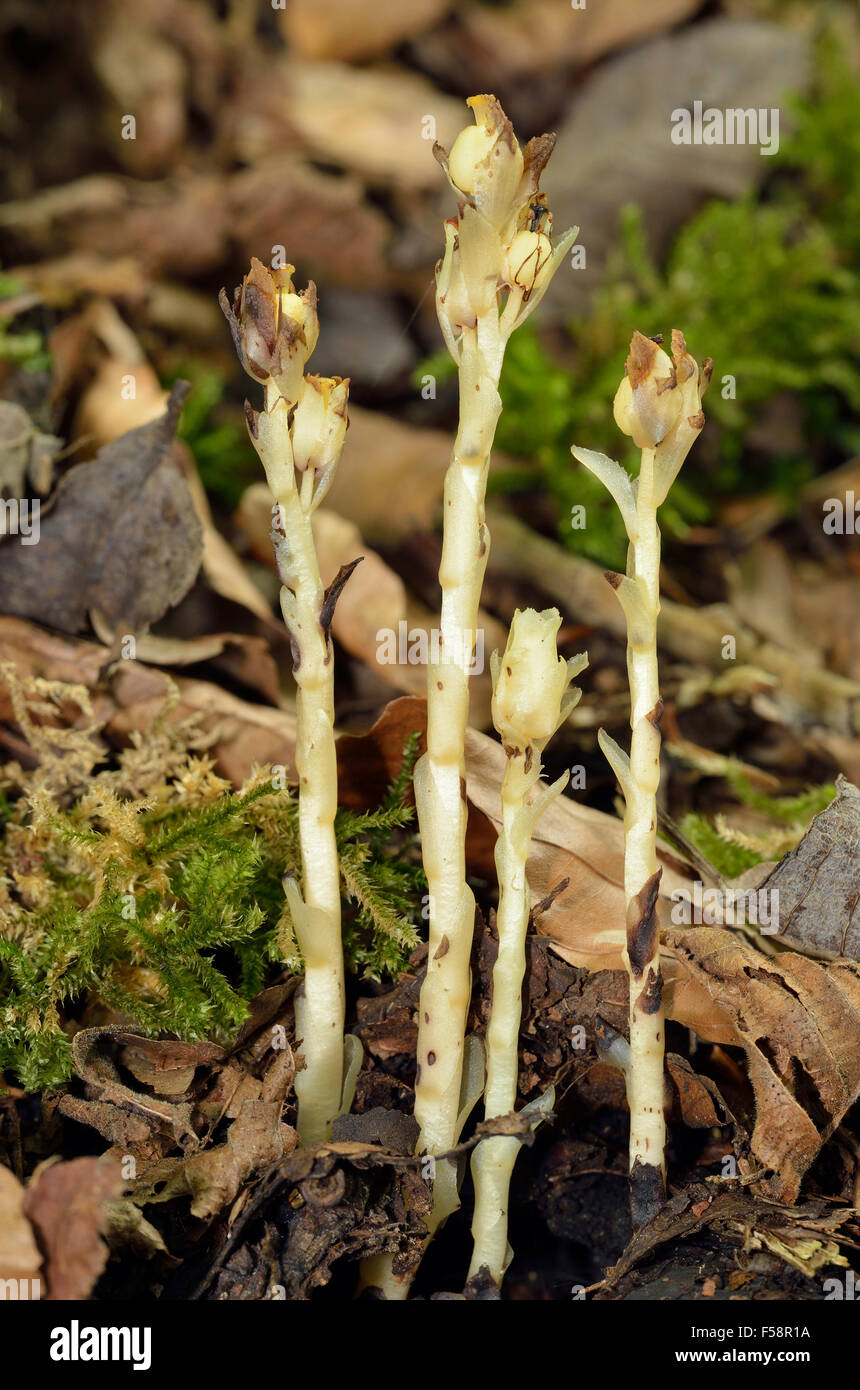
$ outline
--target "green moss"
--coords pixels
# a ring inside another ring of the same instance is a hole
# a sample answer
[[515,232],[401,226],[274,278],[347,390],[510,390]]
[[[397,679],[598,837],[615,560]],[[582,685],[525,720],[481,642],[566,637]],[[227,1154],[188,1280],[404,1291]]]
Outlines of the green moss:
[[[71,1073],[71,1038],[85,1011],[116,1010],[146,1033],[228,1041],[248,1014],[248,1003],[272,975],[301,968],[285,903],[283,875],[299,876],[297,800],[262,770],[238,793],[216,776],[208,760],[166,741],[163,728],[119,756],[119,766],[88,773],[86,768],[100,753],[89,729],[71,733],[56,764],[46,750],[35,773],[19,773],[19,795],[3,800],[5,825],[0,846],[0,1071],[30,1090],[61,1084]],[[345,952],[349,970],[377,979],[401,970],[419,938],[415,924],[423,881],[408,831],[414,812],[405,800],[415,751],[411,745],[402,773],[377,812],[339,814],[336,829],[342,864]],[[60,782],[71,750],[80,761],[73,794]],[[58,687],[52,694],[58,702],[75,696],[74,687]]]
[[11,319],[2,311],[2,302],[13,298],[25,292],[27,287],[13,277],[0,273],[0,361],[9,362],[29,373],[33,373],[50,370],[51,360],[43,335],[35,330],[15,333],[10,330]]

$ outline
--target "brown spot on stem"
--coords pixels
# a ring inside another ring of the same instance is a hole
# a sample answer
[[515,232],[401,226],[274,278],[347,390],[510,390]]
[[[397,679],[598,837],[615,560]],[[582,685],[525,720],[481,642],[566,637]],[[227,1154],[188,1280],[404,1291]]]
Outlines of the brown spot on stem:
[[628,905],[627,914],[627,949],[634,978],[639,979],[654,957],[657,945],[658,925],[656,906],[662,872],[661,867],[650,877]]
[[533,745],[529,744],[526,749],[524,761],[524,771],[527,775],[532,767],[534,751]]
[[427,1061],[430,1066],[434,1065],[436,1061],[436,1053],[433,1051],[428,1052]]
[[424,1015],[424,1019],[425,1023],[429,1023],[430,1019],[430,1015],[429,1012],[425,1011]]
[[439,945],[434,955],[433,959],[436,960],[442,959],[448,952],[450,948],[450,943],[447,934],[443,934]]
[[246,423],[250,437],[255,441],[258,437],[259,423],[260,413],[254,410],[249,401],[244,401],[244,412]]
[[687,422],[690,427],[697,430],[701,430],[704,426],[705,422],[705,416],[703,410],[699,410],[696,414],[687,418]]
[[637,1155],[629,1174],[629,1183],[631,1214],[634,1230],[638,1230],[656,1217],[665,1203],[665,1185],[662,1169],[659,1165],[646,1163]]
[[651,723],[653,727],[659,729],[664,707],[663,699],[658,697],[658,699],[651,711],[649,711],[645,718]]
[[612,571],[604,571],[604,576],[607,581],[614,590],[618,590],[624,576]]
[[436,686],[437,684],[437,689],[441,691],[443,689],[443,685],[442,681],[437,681]]
[[460,790],[460,797],[464,804],[467,800],[466,782],[465,778],[461,776],[459,780]]
[[646,986],[637,999],[635,1007],[640,1012],[647,1015],[652,1015],[658,1013],[662,1005],[663,982],[661,970],[649,967]]

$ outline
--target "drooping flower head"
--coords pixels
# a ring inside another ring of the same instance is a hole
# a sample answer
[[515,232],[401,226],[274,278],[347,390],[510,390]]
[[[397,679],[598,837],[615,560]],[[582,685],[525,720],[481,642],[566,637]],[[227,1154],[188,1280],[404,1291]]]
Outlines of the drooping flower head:
[[701,369],[687,350],[683,333],[672,330],[672,360],[655,340],[635,331],[632,339],[624,377],[616,394],[613,407],[615,420],[622,432],[631,437],[638,448],[654,450],[660,494],[664,497],[705,422],[701,401],[711,377],[713,362],[705,358]]
[[312,281],[302,293],[296,292],[292,279],[295,267],[287,266],[271,269],[252,257],[250,270],[234,293],[232,306],[224,290],[218,298],[230,326],[237,353],[247,373],[261,383],[273,382],[281,395],[291,402],[298,401],[305,364],[315,348],[319,332],[316,290]]

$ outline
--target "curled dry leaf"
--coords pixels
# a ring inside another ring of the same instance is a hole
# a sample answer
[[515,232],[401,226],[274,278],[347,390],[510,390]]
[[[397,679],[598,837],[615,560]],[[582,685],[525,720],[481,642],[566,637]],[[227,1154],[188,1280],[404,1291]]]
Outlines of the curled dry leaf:
[[38,1169],[26,1191],[24,1212],[36,1232],[40,1248],[44,1253],[47,1296],[50,1300],[80,1300],[88,1297],[105,1267],[109,1252],[103,1239],[108,1227],[106,1204],[119,1196],[123,1185],[120,1163],[116,1158],[81,1157],[67,1162],[47,1164]]
[[702,927],[666,933],[666,944],[694,980],[734,1024],[738,1040],[745,1049],[756,1101],[756,1120],[751,1142],[752,1152],[762,1167],[774,1174],[769,1189],[779,1201],[794,1202],[806,1171],[860,1093],[860,1055],[856,1043],[860,1030],[860,965],[841,960],[828,967],[789,951],[769,959],[724,929]]

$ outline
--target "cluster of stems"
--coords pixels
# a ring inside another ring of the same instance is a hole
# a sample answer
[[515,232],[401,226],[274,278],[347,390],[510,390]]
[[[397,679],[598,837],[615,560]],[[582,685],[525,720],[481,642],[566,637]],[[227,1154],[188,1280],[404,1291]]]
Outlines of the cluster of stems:
[[299,836],[302,870],[302,891],[292,877],[285,878],[284,887],[306,975],[296,1000],[297,1037],[306,1063],[297,1075],[298,1129],[302,1143],[326,1140],[342,1101],[345,1008],[339,863],[334,830],[337,801],[332,648],[329,629],[336,585],[328,595],[322,585],[310,519],[331,485],[347,429],[348,380],[303,374],[319,333],[314,285],[297,295],[292,282],[293,266],[270,270],[254,259],[249,273],[235,293],[232,306],[222,290],[221,300],[245,371],[264,386],[264,409],[258,413],[245,403],[249,433],[264,468],[273,499],[272,537],[281,584],[281,607],[291,643],[296,684],[296,763],[299,785]]
[[[530,895],[526,867],[534,826],[553,799],[563,791],[570,775],[566,772],[549,787],[540,783],[543,750],[551,736],[567,718],[581,695],[569,682],[588,662],[584,655],[565,661],[557,655],[556,639],[561,620],[556,608],[539,613],[531,609],[515,613],[504,655],[492,654],[493,722],[501,738],[507,759],[502,788],[502,824],[495,851],[499,891],[497,922],[499,945],[493,976],[491,1013],[486,1038],[486,1082],[483,1111],[487,1120],[513,1113],[518,1094],[519,1039]],[[500,1286],[508,1258],[508,1193],[520,1140],[510,1135],[485,1138],[474,1151],[472,1162],[475,1203],[472,1227],[473,1245],[470,1278],[485,1271]]]
[[[467,1113],[462,1092],[475,902],[466,880],[465,738],[469,712],[469,677],[490,540],[483,510],[490,456],[501,406],[498,388],[506,342],[536,306],[577,233],[574,228],[553,244],[547,199],[538,186],[555,137],[541,136],[521,149],[497,100],[485,95],[469,99],[476,121],[460,133],[449,154],[434,148],[458,199],[458,214],[446,223],[446,251],[436,270],[438,318],[459,375],[460,421],[444,489],[440,631],[428,665],[427,751],[416,766],[414,784],[429,894],[429,958],[419,1001],[415,1111],[420,1130],[418,1154],[434,1156],[434,1186],[426,1240],[459,1205],[457,1168],[450,1158]],[[347,428],[348,381],[303,373],[319,333],[314,286],[297,294],[290,266],[271,270],[255,260],[232,302],[220,297],[244,369],[264,387],[264,410],[246,409],[249,433],[265,470],[274,503],[272,536],[295,668],[302,888],[289,877],[284,886],[306,974],[296,1002],[297,1032],[306,1063],[296,1079],[299,1135],[305,1144],[325,1140],[343,1103],[344,987],[339,868],[334,829],[337,801],[330,617],[345,570],[327,593],[321,581],[310,520],[332,482]],[[629,1098],[631,1194],[636,1225],[654,1213],[664,1195],[663,1020],[657,908],[656,801],[659,779],[661,707],[656,653],[660,552],[657,512],[704,421],[700,402],[711,364],[700,373],[679,332],[672,332],[672,362],[655,341],[635,333],[614,417],[643,453],[637,481],[606,456],[575,447],[573,455],[603,481],[619,506],[629,538],[627,574],[609,576],[626,613],[632,737],[629,757],[601,730],[600,741],[625,796],[626,961],[630,983]],[[520,1018],[530,897],[526,866],[536,820],[566,785],[566,774],[549,787],[540,782],[544,748],[580,696],[570,683],[587,658],[560,659],[555,645],[561,616],[554,610],[516,612],[504,655],[492,657],[494,723],[505,749],[501,828],[496,848],[499,947],[486,1045],[485,1118],[502,1118],[516,1109]],[[509,1188],[520,1139],[496,1134],[477,1145],[472,1164],[475,1192],[471,1275],[486,1273],[499,1285],[506,1267]],[[407,1297],[412,1271],[397,1274],[391,1256],[365,1262],[362,1281],[397,1299]]]
[[634,1227],[644,1224],[661,1206],[665,1196],[664,1025],[657,902],[660,880],[656,850],[657,798],[660,775],[660,700],[657,655],[657,622],[659,611],[660,535],[656,515],[704,422],[701,402],[713,365],[706,359],[701,372],[688,352],[681,332],[672,332],[672,361],[655,340],[634,333],[623,379],[613,404],[616,422],[642,452],[639,475],[635,482],[619,464],[599,453],[574,446],[573,455],[604,483],[619,507],[629,539],[627,573],[607,575],[621,602],[627,625],[627,662],[631,701],[631,743],[629,757],[603,729],[598,741],[620,784],[625,802],[626,964],[630,988],[629,1015],[630,1043],[627,1084],[630,1119],[630,1192]]

